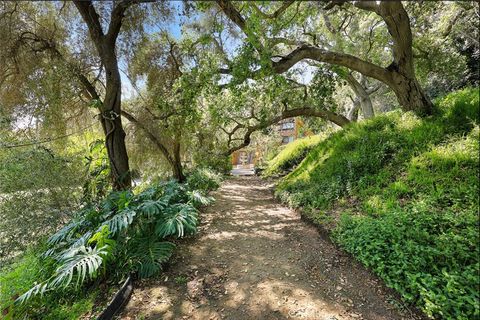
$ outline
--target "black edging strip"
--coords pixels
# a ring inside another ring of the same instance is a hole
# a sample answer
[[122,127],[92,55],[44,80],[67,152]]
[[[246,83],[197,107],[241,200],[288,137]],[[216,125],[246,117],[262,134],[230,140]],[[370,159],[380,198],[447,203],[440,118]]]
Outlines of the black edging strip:
[[133,290],[133,283],[132,276],[129,276],[123,285],[118,292],[117,292],[103,312],[98,316],[97,320],[109,320],[113,319],[114,315],[127,303],[130,297]]

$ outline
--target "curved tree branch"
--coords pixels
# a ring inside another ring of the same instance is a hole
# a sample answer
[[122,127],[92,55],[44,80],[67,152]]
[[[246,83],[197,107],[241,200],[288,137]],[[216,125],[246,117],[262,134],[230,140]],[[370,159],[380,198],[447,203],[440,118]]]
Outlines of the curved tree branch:
[[[246,128],[246,132],[244,133],[242,142],[235,146],[229,148],[223,155],[228,156],[234,152],[243,148],[249,145],[251,141],[251,135],[255,132],[264,129],[281,121],[282,120],[299,116],[304,116],[319,117],[330,121],[342,127],[343,127],[351,122],[347,118],[343,116],[327,110],[319,110],[308,107],[303,108],[298,108],[284,111],[279,115],[255,125],[249,126],[243,126],[243,128]],[[229,142],[233,141],[231,137],[240,127],[237,126],[231,133],[229,137]]]
[[254,3],[250,3],[250,4],[255,10],[258,13],[264,18],[270,19],[274,19],[280,16],[290,5],[294,3],[294,1],[292,0],[288,0],[290,1],[285,1],[280,8],[275,11],[274,13],[270,14],[265,13],[258,8]]
[[387,70],[374,64],[351,55],[343,53],[328,51],[314,46],[306,45],[302,45],[277,62],[272,63],[273,70],[277,73],[283,73],[287,71],[300,61],[307,59],[343,66],[384,82],[390,82],[389,74]]
[[146,127],[142,122],[137,119],[133,115],[129,113],[124,110],[122,110],[120,114],[132,123],[139,128],[144,131],[147,136],[155,145],[161,152],[164,156],[166,159],[171,165],[174,164],[174,159],[173,159],[165,145]]

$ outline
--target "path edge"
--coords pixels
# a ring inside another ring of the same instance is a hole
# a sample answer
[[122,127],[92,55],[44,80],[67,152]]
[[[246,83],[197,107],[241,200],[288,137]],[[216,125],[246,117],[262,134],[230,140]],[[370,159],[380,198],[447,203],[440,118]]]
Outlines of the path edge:
[[97,320],[111,320],[126,304],[128,302],[133,291],[133,278],[131,274],[126,280],[122,286],[117,292],[107,306],[103,311],[97,318]]

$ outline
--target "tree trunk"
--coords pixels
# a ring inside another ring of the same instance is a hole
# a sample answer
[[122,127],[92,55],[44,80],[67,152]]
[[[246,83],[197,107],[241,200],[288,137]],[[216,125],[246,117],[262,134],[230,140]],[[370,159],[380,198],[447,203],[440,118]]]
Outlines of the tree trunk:
[[86,24],[88,28],[90,36],[94,44],[106,72],[106,88],[104,100],[100,106],[101,116],[100,120],[105,136],[105,142],[108,154],[110,165],[113,190],[124,190],[131,187],[131,174],[129,168],[128,156],[125,143],[125,134],[121,120],[121,81],[115,49],[116,40],[118,36],[125,12],[132,2],[126,1],[118,3],[112,10],[107,33],[104,33],[101,25],[100,18],[91,1],[73,1]]
[[172,166],[174,177],[177,181],[181,183],[185,181],[186,177],[184,175],[181,160],[180,148],[179,137],[176,137],[176,141],[174,143],[174,153]]
[[354,100],[352,100],[353,105],[351,109],[348,112],[347,117],[350,121],[355,122],[358,120],[358,112],[360,107],[360,103],[358,100],[358,98]]
[[106,89],[105,98],[101,110],[102,119],[101,120],[105,135],[105,142],[110,162],[113,189],[118,190],[123,190],[131,187],[131,176],[129,166],[128,156],[125,143],[125,132],[122,125],[121,116],[121,83],[120,76],[117,65],[117,61],[112,49],[112,54],[107,58],[101,60],[110,62],[104,63],[106,71]]
[[[354,92],[357,97],[356,101],[360,104],[360,108],[361,108],[364,119],[369,119],[374,116],[374,112],[372,102],[368,93],[362,84],[349,72],[346,76],[346,80]],[[351,117],[346,117],[349,118],[351,121]]]
[[391,81],[389,86],[394,92],[399,102],[405,111],[412,111],[422,116],[430,115],[434,113],[434,105],[425,93],[414,76],[412,77],[407,77],[399,72],[393,72],[391,76]]
[[180,159],[179,158],[175,158],[174,163],[172,163],[173,176],[178,182],[182,183],[184,182],[186,178],[183,172],[183,170]]

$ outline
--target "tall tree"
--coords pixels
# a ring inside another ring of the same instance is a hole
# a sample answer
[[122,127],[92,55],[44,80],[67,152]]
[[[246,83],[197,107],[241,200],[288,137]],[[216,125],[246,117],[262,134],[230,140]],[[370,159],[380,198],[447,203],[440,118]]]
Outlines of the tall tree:
[[[350,4],[365,11],[376,13],[381,17],[391,37],[392,62],[386,67],[381,66],[360,58],[351,54],[330,50],[327,45],[318,43],[313,44],[308,41],[282,37],[270,34],[262,35],[255,33],[256,29],[263,29],[257,26],[260,15],[260,21],[267,20],[275,20],[285,12],[292,2],[286,2],[271,15],[263,13],[254,3],[247,3],[246,6],[253,6],[254,10],[250,16],[255,18],[251,20],[244,17],[232,2],[225,0],[217,0],[217,3],[226,16],[240,28],[246,35],[248,40],[261,55],[265,55],[265,48],[271,48],[279,44],[298,47],[278,60],[271,59],[270,65],[273,72],[278,73],[285,72],[300,62],[307,59],[342,66],[358,72],[368,77],[374,78],[386,84],[395,94],[399,103],[405,111],[412,110],[419,114],[425,115],[432,114],[434,110],[432,103],[419,84],[415,75],[412,47],[412,35],[409,16],[400,1],[355,1]],[[329,10],[337,6],[345,6],[348,1],[331,1],[325,6],[324,10]],[[229,73],[229,69],[223,69],[224,72]],[[263,73],[257,69],[256,73]]]
[[125,132],[122,125],[121,116],[121,79],[118,65],[118,61],[115,49],[117,40],[126,10],[136,1],[125,0],[116,4],[112,10],[110,16],[110,21],[106,33],[103,31],[100,18],[92,2],[93,1],[73,1],[88,28],[91,40],[92,40],[106,72],[106,82],[105,95],[102,103],[98,105],[101,115],[100,120],[105,136],[105,141],[108,154],[110,160],[113,188],[118,190],[130,188],[131,184],[131,177],[125,141]]

